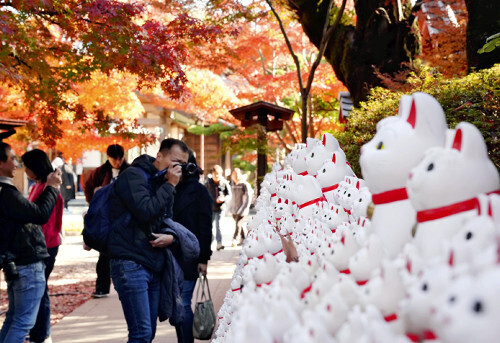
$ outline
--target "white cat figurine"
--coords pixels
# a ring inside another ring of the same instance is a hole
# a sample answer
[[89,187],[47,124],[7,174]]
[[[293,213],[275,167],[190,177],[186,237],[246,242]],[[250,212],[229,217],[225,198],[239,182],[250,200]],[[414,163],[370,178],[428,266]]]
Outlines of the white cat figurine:
[[500,187],[500,179],[497,169],[489,159],[486,145],[480,131],[473,125],[464,121],[456,126],[455,134],[445,147],[431,149],[425,154],[425,158],[413,169],[407,182],[408,195],[413,206],[417,212],[417,220],[418,224],[414,242],[425,261],[443,255],[443,241],[451,238],[462,226],[466,220],[475,214],[475,209],[478,204],[477,196],[481,193],[487,193],[498,191]]
[[405,243],[411,240],[411,232],[415,222],[415,212],[408,199],[406,189],[406,183],[410,170],[420,162],[428,148],[435,146],[443,146],[445,142],[446,128],[445,115],[439,103],[430,95],[423,93],[415,93],[411,95],[403,95],[400,100],[398,117],[383,118],[377,125],[377,132],[373,139],[362,147],[360,161],[363,177],[372,194],[372,200],[375,205],[372,219],[372,231],[381,236],[385,247],[391,257],[395,257],[402,249]]

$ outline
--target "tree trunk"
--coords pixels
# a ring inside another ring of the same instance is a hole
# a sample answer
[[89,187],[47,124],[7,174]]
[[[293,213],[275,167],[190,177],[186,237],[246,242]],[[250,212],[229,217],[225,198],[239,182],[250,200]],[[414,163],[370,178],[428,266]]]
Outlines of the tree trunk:
[[308,126],[307,119],[308,121],[307,110],[307,100],[308,96],[304,90],[302,90],[301,93],[301,101],[302,99],[301,106],[302,115],[301,118],[301,137],[302,143],[306,143],[307,141],[307,132]]
[[[324,55],[327,60],[332,66],[338,79],[347,87],[356,104],[366,99],[370,88],[383,85],[381,81],[377,76],[377,72],[391,75],[409,67],[414,56],[420,52],[420,38],[417,28],[417,24],[411,8],[410,0],[387,1],[383,0],[359,0],[354,3],[357,19],[356,25],[348,25],[345,19],[335,31],[330,40]],[[288,0],[290,7],[297,13],[299,20],[312,43],[318,47],[321,39],[327,5],[327,1],[315,0]],[[398,3],[402,5],[398,9]]]
[[468,21],[466,35],[466,46],[468,67],[469,71],[489,68],[496,63],[500,63],[500,47],[490,52],[479,54],[477,51],[485,44],[488,37],[500,32],[500,22],[498,5],[498,1],[484,0],[465,0],[468,13]]

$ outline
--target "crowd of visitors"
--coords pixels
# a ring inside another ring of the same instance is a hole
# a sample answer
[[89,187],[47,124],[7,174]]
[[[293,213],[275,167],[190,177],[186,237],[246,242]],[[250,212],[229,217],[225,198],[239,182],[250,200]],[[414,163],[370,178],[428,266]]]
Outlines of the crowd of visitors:
[[109,198],[110,215],[112,226],[108,240],[107,251],[101,252],[96,266],[97,280],[93,297],[100,298],[108,295],[112,281],[121,302],[129,334],[128,342],[151,342],[155,336],[157,320],[170,319],[170,323],[175,326],[179,343],[193,342],[193,313],[191,306],[194,288],[200,275],[207,275],[214,229],[217,250],[223,249],[220,218],[227,212],[235,219],[234,245],[241,244],[245,236],[242,220],[247,215],[253,194],[251,186],[245,181],[241,170],[235,168],[228,183],[220,165],[214,165],[203,182],[204,171],[198,166],[194,152],[181,140],[169,138],[162,141],[156,157],[141,155],[128,165],[123,147],[117,144],[109,145],[106,151],[107,161],[84,177],[80,165],[76,176],[71,163],[60,154],[51,162],[44,151],[37,149],[26,152],[21,158],[27,176],[31,183],[27,199],[14,185],[13,180],[18,161],[11,147],[0,140],[0,261],[7,281],[9,306],[0,334],[0,343],[46,342],[50,336],[50,301],[47,281],[53,269],[61,240],[63,212],[68,211],[68,202],[80,191],[84,192],[86,200],[90,203],[97,190],[111,183],[114,189]]

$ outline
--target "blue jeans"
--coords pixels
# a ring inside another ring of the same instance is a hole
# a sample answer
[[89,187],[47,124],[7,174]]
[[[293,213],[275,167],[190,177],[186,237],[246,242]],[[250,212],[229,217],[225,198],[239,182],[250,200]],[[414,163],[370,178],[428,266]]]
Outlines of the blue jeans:
[[213,213],[212,224],[212,228],[213,228],[215,224],[216,232],[216,242],[218,243],[222,243],[222,237],[220,227],[220,222],[221,212],[214,211]]
[[46,286],[45,275],[44,276],[45,267],[44,262],[40,261],[29,265],[17,266],[19,276],[17,279],[7,281],[7,289],[9,302],[9,306],[4,323],[0,332],[0,343],[23,343],[30,330],[35,324],[40,302]]
[[176,331],[178,343],[193,343],[194,341],[192,328],[193,324],[193,312],[191,307],[192,297],[196,282],[196,280],[188,280],[184,279],[182,291],[181,295],[184,308],[184,321],[182,325],[176,326]]
[[59,247],[47,248],[50,257],[44,260],[45,268],[45,290],[41,300],[38,313],[34,327],[30,331],[30,342],[44,342],[47,337],[50,336],[50,322],[51,324],[50,315],[51,314],[50,303],[49,290],[47,285],[48,279],[53,269],[58,251]]
[[129,333],[128,339],[128,343],[150,343],[153,339],[155,335],[159,306],[161,272],[155,273],[145,268],[141,265],[131,260],[111,259],[110,262],[112,280],[119,297],[127,324]]

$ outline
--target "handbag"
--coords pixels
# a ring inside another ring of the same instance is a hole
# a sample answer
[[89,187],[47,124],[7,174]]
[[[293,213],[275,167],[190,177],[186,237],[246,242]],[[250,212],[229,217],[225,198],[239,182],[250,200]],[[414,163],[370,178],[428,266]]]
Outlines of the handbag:
[[[200,340],[209,340],[212,336],[215,327],[216,317],[210,292],[207,278],[200,273],[199,278],[198,286],[196,294],[196,302],[194,311],[193,326],[193,337]],[[200,287],[201,289],[201,298],[200,295]]]

